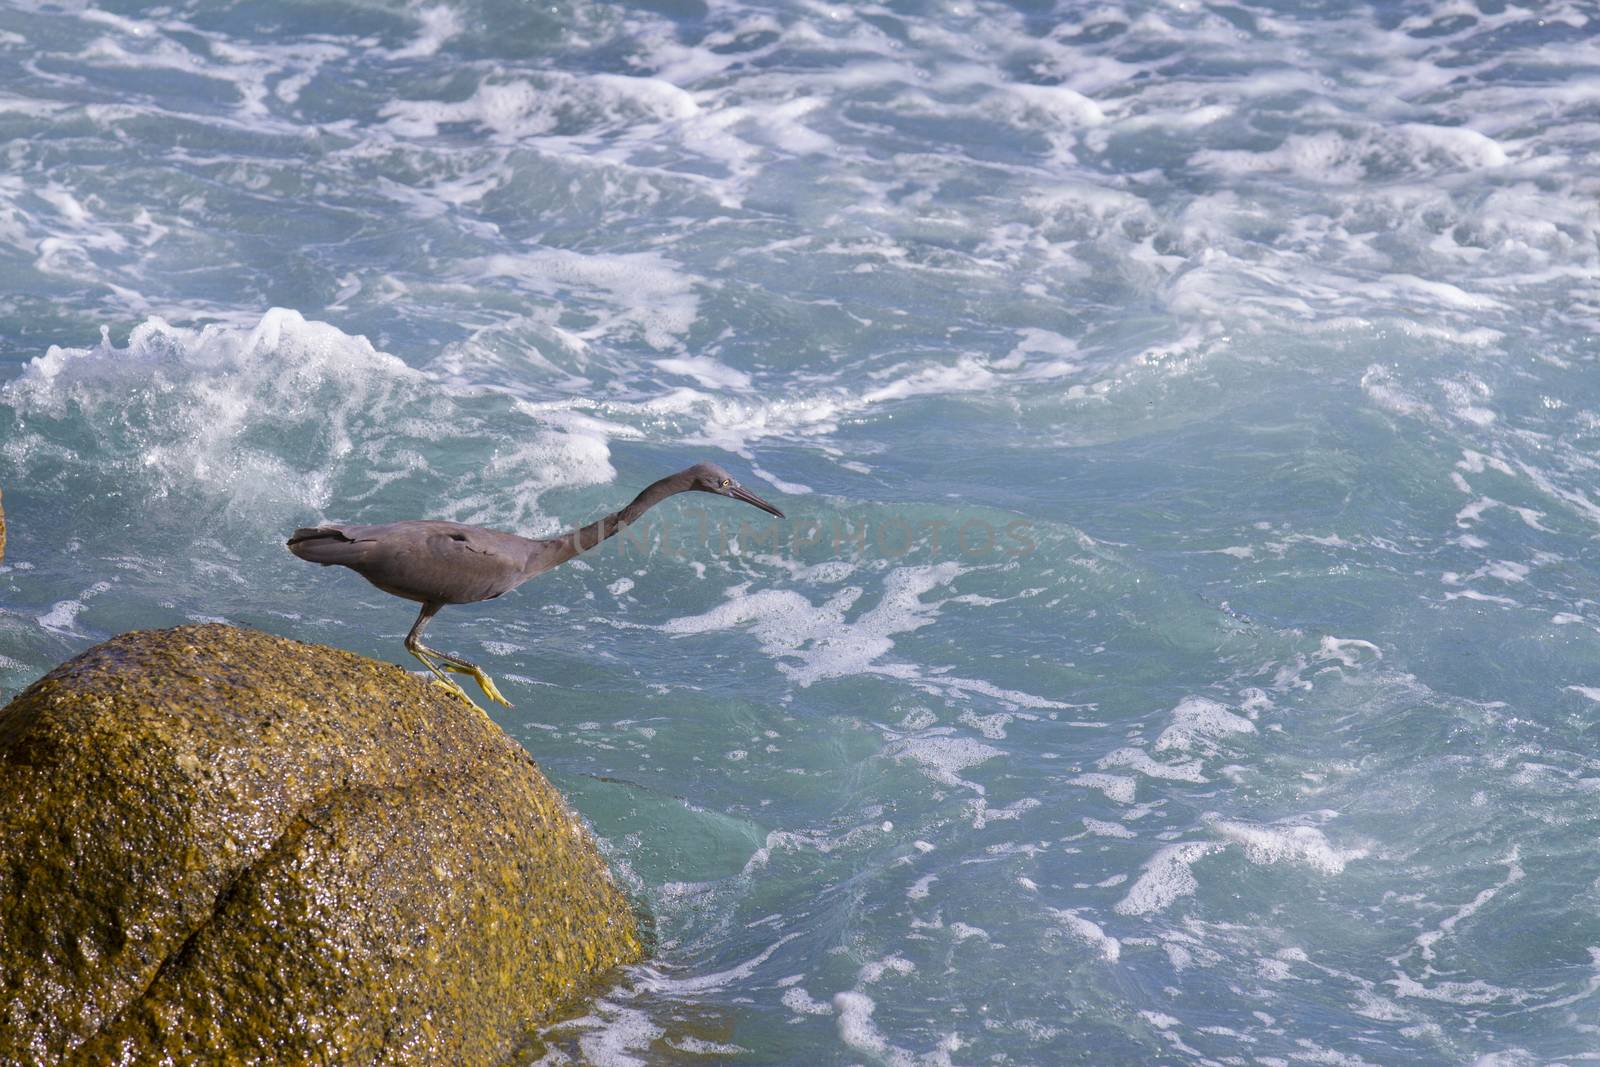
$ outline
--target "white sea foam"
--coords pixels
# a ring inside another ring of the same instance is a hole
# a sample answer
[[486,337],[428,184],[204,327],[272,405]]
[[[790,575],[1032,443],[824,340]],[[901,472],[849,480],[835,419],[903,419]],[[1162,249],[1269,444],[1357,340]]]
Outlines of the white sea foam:
[[893,648],[892,636],[931,624],[938,606],[924,604],[919,596],[957,577],[960,566],[951,562],[932,566],[898,568],[885,579],[882,600],[853,623],[845,622],[846,612],[864,592],[858,587],[846,587],[818,607],[796,591],[768,590],[730,600],[702,615],[676,618],[661,626],[664,631],[675,634],[702,633],[754,622],[753,631],[767,653],[781,660],[779,668],[799,685],[808,686],[820,680],[874,670],[874,662]]
[[956,561],[936,564],[893,568],[884,578],[879,602],[852,619],[848,615],[865,591],[859,586],[845,586],[818,605],[794,590],[769,589],[747,594],[742,588],[722,604],[702,614],[675,618],[660,626],[668,634],[701,634],[748,625],[765,653],[775,659],[779,670],[801,688],[829,679],[869,673],[902,679],[928,691],[956,696],[979,692],[1013,706],[1050,707],[1071,706],[1018,691],[1002,689],[982,680],[925,671],[911,663],[882,661],[894,649],[894,637],[934,623],[943,601],[925,602],[921,597],[949,584],[965,572]]
[[114,348],[107,339],[93,349],[51,348],[0,390],[0,401],[40,424],[9,444],[14,456],[47,455],[51,450],[45,427],[52,421],[76,418],[91,436],[79,452],[111,470],[120,470],[153,497],[199,490],[242,507],[317,513],[332,501],[334,483],[344,466],[358,461],[356,430],[413,397],[423,378],[395,357],[376,351],[367,341],[282,309],[273,309],[248,331],[220,325],[190,331],[153,318],[134,328],[126,348]]
[[[1507,868],[1505,876],[1495,885],[1482,890],[1471,900],[1460,906],[1455,912],[1443,919],[1435,929],[1420,934],[1414,941],[1424,960],[1432,961],[1435,957],[1435,946],[1443,939],[1452,935],[1459,924],[1471,917],[1508,887],[1522,880],[1526,874],[1520,863],[1520,846],[1513,846],[1508,855],[1501,861]],[[1408,995],[1425,995],[1413,989]]]
[[617,472],[611,463],[610,440],[615,428],[596,420],[570,412],[547,412],[518,401],[513,408],[537,421],[527,427],[526,435],[499,448],[485,466],[498,488],[498,500],[486,493],[464,494],[457,503],[462,521],[489,524],[501,523],[506,496],[515,501],[517,509],[511,521],[517,525],[540,523],[543,528],[534,532],[555,533],[559,527],[538,509],[540,496],[552,489],[603,484],[615,480]]
[[1201,763],[1197,760],[1163,763],[1155,760],[1143,749],[1125,747],[1113,751],[1100,759],[1096,765],[1103,769],[1125,767],[1152,778],[1193,783],[1204,783],[1208,780],[1201,773]]
[[904,976],[913,973],[916,969],[914,963],[900,955],[892,954],[879,959],[869,961],[862,965],[858,973],[858,984],[863,986],[873,984],[888,975]]
[[1217,834],[1227,840],[1237,842],[1244,846],[1246,856],[1254,863],[1269,864],[1286,861],[1305,865],[1326,874],[1341,874],[1349,862],[1367,857],[1370,851],[1363,847],[1339,848],[1330,843],[1320,829],[1307,825],[1278,823],[1271,825],[1225,819],[1214,813],[1208,813],[1201,819]]
[[535,79],[488,79],[479,83],[471,97],[453,102],[422,99],[395,99],[384,105],[380,112],[391,132],[408,139],[437,137],[443,124],[468,124],[478,126],[497,140],[511,143],[554,132],[562,123],[603,124],[670,121],[690,118],[700,111],[692,95],[661,79],[605,74],[578,76],[552,70]]
[[915,1060],[907,1051],[891,1044],[875,1023],[873,1017],[877,1003],[870,997],[857,991],[845,991],[834,995],[834,1007],[838,1014],[838,1034],[845,1045],[860,1052],[868,1054],[893,1067],[913,1067]]
[[1121,954],[1121,944],[1117,939],[1106,934],[1101,926],[1072,909],[1049,909],[1051,914],[1075,937],[1089,945],[1107,962],[1117,962]]
[[981,796],[969,805],[972,816],[972,825],[974,829],[982,829],[990,823],[1013,821],[1042,806],[1042,801],[1030,796],[1001,807],[991,808],[986,800]]
[[781,999],[784,1006],[797,1015],[829,1015],[833,1013],[833,1007],[814,998],[801,987],[795,986],[786,990]]
[[1255,726],[1250,720],[1228,711],[1224,705],[1210,699],[1190,696],[1183,699],[1171,712],[1173,723],[1159,735],[1154,747],[1157,752],[1175,748],[1182,751],[1198,750],[1208,754],[1214,752],[1217,740],[1230,735],[1255,733]]
[[55,602],[46,614],[37,617],[38,624],[46,630],[68,636],[81,636],[75,629],[77,616],[84,610],[89,600],[112,589],[110,582],[101,581],[95,583],[79,594],[78,598]]
[[1097,773],[1085,773],[1069,780],[1073,784],[1099,790],[1105,794],[1108,799],[1121,804],[1131,804],[1135,801],[1137,785],[1137,780],[1130,777]]
[[1318,658],[1336,661],[1345,667],[1354,667],[1361,664],[1363,655],[1370,653],[1373,658],[1379,660],[1383,659],[1383,652],[1379,647],[1371,642],[1359,639],[1344,639],[1331,636],[1323,636],[1320,641]]
[[[614,309],[612,316],[601,318],[595,326],[575,331],[585,341],[634,334],[656,349],[672,349],[697,319],[699,301],[693,278],[659,252],[599,253],[586,254],[566,249],[552,248],[514,254],[497,254],[462,263],[463,274],[477,280],[507,280],[527,291],[555,300],[574,292],[582,295],[591,307],[600,304]],[[700,365],[686,359],[672,365],[682,367]]]
[[419,34],[411,44],[390,53],[393,59],[417,59],[435,55],[446,42],[461,32],[462,24],[457,14],[445,5],[421,8],[417,13],[421,25]]
[[994,740],[1002,740],[1006,738],[1006,728],[1013,719],[1013,714],[1001,713],[984,716],[969,711],[962,714],[960,721],[963,725],[971,726],[987,739]]
[[602,998],[596,1001],[590,1014],[558,1024],[561,1029],[575,1029],[580,1031],[577,1042],[585,1062],[600,1067],[643,1067],[648,1062],[633,1053],[647,1053],[653,1043],[664,1035],[664,1029],[652,1021],[644,1011]]
[[715,972],[691,977],[677,978],[658,972],[646,972],[639,979],[640,986],[662,994],[682,995],[697,994],[721,988],[748,978],[780,948],[800,935],[795,932],[783,936],[753,957],[729,968]]
[[1163,910],[1179,898],[1192,894],[1198,889],[1198,883],[1191,869],[1192,864],[1221,847],[1212,843],[1192,842],[1167,846],[1159,850],[1145,865],[1142,872],[1126,894],[1113,908],[1118,914],[1141,915]]
[[654,361],[656,366],[671,373],[690,377],[703,387],[711,389],[747,389],[751,381],[749,375],[704,356],[684,356]]
[[893,742],[886,751],[894,757],[907,757],[918,763],[929,777],[944,785],[968,788],[981,795],[985,792],[984,787],[960,777],[961,773],[1003,754],[1001,750],[970,738],[930,736],[923,736]]

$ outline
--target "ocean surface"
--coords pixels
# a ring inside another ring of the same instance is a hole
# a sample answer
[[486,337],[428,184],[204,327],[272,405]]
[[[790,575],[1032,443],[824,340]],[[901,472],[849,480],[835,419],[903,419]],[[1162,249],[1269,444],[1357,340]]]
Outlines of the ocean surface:
[[11,538],[0,574],[0,696],[114,632],[217,619],[398,661],[414,610],[349,574],[292,559],[282,539],[315,520],[453,519],[546,536],[598,517],[668,471],[712,459],[788,512],[784,523],[711,495],[669,500],[633,532],[491,604],[445,609],[428,639],[484,663],[516,706],[493,711],[588,819],[656,930],[657,954],[547,1036],[543,1063],[876,1065],[1573,1064],[1600,1059],[1600,348],[1600,10],[1566,2],[964,2],[361,0],[4,3],[0,3],[0,477]]

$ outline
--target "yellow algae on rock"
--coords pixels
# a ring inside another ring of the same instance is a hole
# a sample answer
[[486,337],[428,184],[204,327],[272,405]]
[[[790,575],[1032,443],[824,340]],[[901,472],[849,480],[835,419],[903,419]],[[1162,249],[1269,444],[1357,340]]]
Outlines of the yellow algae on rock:
[[510,1062],[535,1028],[606,972],[643,954],[634,917],[587,833],[525,752],[479,711],[391,664],[228,626],[210,625],[124,634],[68,661],[0,710],[0,1062],[141,1062],[487,1064]]

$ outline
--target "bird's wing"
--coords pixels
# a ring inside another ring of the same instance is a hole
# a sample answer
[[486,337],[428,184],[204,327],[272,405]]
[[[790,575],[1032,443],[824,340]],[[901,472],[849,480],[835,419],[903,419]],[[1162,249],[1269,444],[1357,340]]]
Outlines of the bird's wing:
[[314,541],[297,532],[289,547],[298,555],[323,563],[306,550],[326,543],[327,562],[346,565],[383,590],[412,600],[443,603],[468,603],[497,597],[520,582],[527,556],[526,541],[511,534],[440,520],[416,520],[372,526],[346,525],[320,527]]
[[438,600],[461,603],[490,599],[513,589],[521,577],[527,550],[519,551],[516,536],[476,527],[439,521],[417,523],[419,529],[405,539],[398,562],[409,580],[424,582]]
[[430,551],[448,554],[455,553],[455,558],[468,559],[476,557],[508,567],[521,567],[525,550],[521,554],[514,550],[515,545],[507,543],[521,540],[512,536],[479,527],[450,523],[429,530],[428,543]]

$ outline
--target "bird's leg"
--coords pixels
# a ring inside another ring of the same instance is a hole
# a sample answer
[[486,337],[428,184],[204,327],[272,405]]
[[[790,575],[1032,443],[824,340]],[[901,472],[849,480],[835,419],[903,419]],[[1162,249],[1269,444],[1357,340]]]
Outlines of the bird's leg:
[[489,699],[507,707],[513,706],[498,690],[491,678],[480,667],[460,657],[438,651],[423,644],[419,636],[441,605],[425,603],[405,641],[405,647],[429,669],[442,684],[470,704],[474,703],[466,693],[445,671],[471,675]]
[[481,667],[461,657],[430,648],[425,648],[427,652],[438,659],[443,669],[472,676],[489,699],[506,707],[512,707],[511,703],[500,693],[492,679]]
[[459,684],[449,677],[431,657],[435,655],[434,651],[421,643],[420,638],[421,633],[441,605],[425,603],[404,642],[407,650],[433,673],[438,683],[458,696],[469,705],[476,706]]

